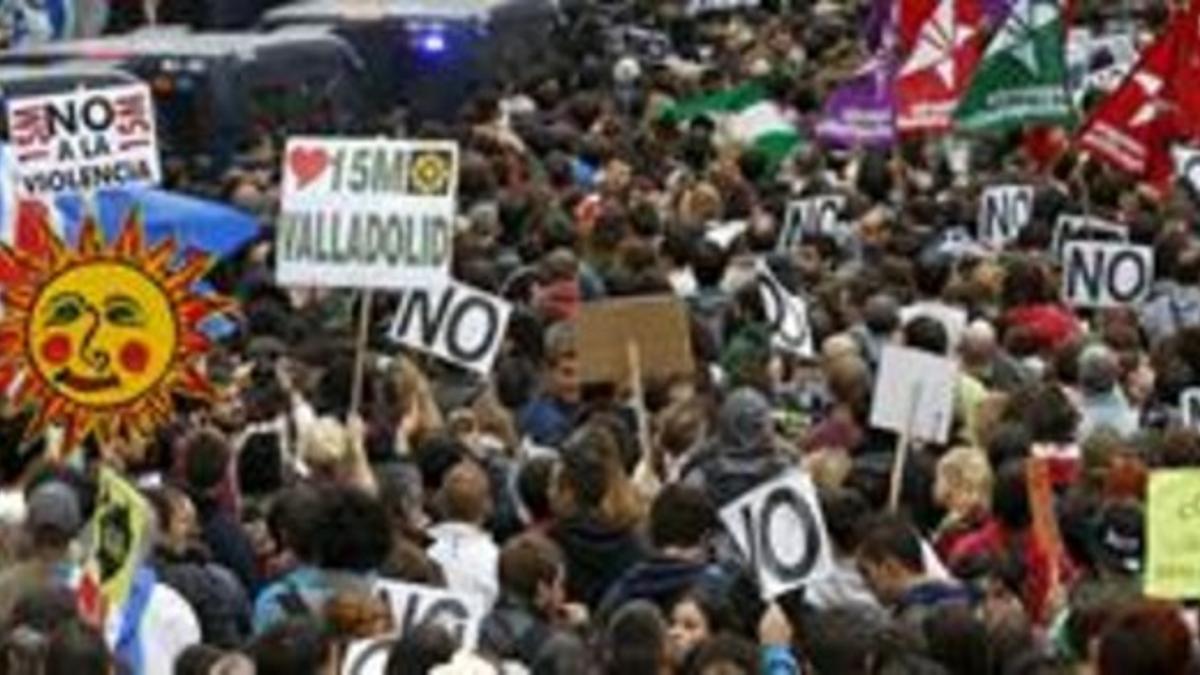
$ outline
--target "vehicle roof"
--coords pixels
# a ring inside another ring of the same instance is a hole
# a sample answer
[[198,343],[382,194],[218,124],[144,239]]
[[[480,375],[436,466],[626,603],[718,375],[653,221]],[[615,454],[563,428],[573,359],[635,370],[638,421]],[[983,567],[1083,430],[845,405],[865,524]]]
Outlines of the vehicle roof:
[[523,4],[554,6],[553,0],[308,0],[275,9],[267,13],[265,20],[268,24],[278,25],[290,22],[347,21],[387,19],[452,20],[486,20],[495,9]]
[[20,66],[0,65],[0,100],[14,96],[59,94],[76,89],[82,84],[90,83],[102,85],[111,85],[141,82],[136,76],[122,70],[84,61],[68,61],[46,66]]
[[28,46],[0,54],[0,62],[18,62],[25,58],[118,58],[132,56],[174,56],[212,59],[231,57],[249,59],[258,51],[289,45],[328,45],[349,49],[344,41],[327,29],[284,30],[263,34],[231,33],[190,33],[175,27],[163,27],[152,30],[142,30],[123,35],[78,40],[60,41]]

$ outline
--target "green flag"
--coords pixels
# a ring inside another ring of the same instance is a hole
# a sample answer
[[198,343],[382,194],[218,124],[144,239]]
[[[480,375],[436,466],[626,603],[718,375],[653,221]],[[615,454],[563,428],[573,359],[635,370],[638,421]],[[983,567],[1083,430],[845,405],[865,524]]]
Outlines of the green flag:
[[765,87],[758,83],[748,83],[738,87],[678,102],[662,111],[663,118],[678,123],[706,115],[716,122],[720,136],[727,140],[762,152],[772,165],[776,166],[804,144],[796,125],[783,108],[769,98]]
[[1034,123],[1070,125],[1074,117],[1068,95],[1063,10],[1060,0],[1016,0],[1008,17],[992,39],[955,114],[959,129],[974,131],[1004,131]]

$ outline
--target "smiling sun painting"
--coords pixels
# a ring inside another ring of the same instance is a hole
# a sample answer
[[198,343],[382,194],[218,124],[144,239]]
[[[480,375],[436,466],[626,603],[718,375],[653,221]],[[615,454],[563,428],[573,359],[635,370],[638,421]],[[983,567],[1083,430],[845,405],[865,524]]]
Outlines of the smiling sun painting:
[[91,433],[102,443],[124,437],[145,437],[171,414],[173,393],[204,399],[213,393],[201,370],[201,360],[211,344],[198,326],[208,317],[233,310],[231,300],[195,292],[194,286],[214,264],[211,257],[195,253],[180,254],[172,239],[148,246],[138,211],[127,213],[116,240],[106,245],[98,223],[89,215],[81,225],[78,245],[72,250],[52,232],[47,222],[38,222],[40,246],[18,250],[0,245],[0,266],[6,270],[0,333],[0,392],[8,392],[14,405],[35,412],[26,434],[32,438],[54,424],[64,431],[64,450],[69,450]]

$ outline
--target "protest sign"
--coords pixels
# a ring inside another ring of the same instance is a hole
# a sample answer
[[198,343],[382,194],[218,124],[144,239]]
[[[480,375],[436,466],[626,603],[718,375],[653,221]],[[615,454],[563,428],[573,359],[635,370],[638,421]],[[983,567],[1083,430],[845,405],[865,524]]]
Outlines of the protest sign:
[[611,300],[584,304],[577,325],[577,344],[580,360],[581,380],[586,383],[627,383],[632,375],[630,346],[636,349],[642,377],[648,380],[693,374],[695,366],[692,355],[690,327],[685,308],[679,299],[673,296],[658,296]]
[[1181,414],[1184,426],[1190,429],[1200,431],[1200,388],[1193,387],[1185,390],[1180,396],[1180,404]]
[[1184,147],[1175,147],[1173,151],[1177,178],[1182,181],[1196,198],[1200,198],[1200,149]]
[[1152,472],[1148,484],[1147,516],[1147,556],[1145,568],[1144,589],[1148,596],[1172,599],[1200,599],[1200,527],[1200,470],[1194,469],[1175,470],[1160,470]]
[[788,203],[785,221],[778,243],[778,250],[787,251],[800,243],[805,235],[824,234],[833,233],[838,227],[846,206],[846,198],[842,195],[824,195],[792,201]]
[[876,379],[870,422],[873,427],[890,430],[902,434],[907,434],[910,438],[944,444],[948,441],[958,372],[957,365],[953,360],[904,347],[889,345],[883,348],[879,373]]
[[205,322],[234,308],[232,301],[198,291],[195,284],[215,262],[203,254],[182,255],[175,240],[169,237],[150,245],[137,209],[122,214],[112,241],[104,241],[102,224],[91,215],[85,216],[76,247],[69,244],[53,231],[46,212],[25,224],[35,240],[47,242],[37,250],[16,251],[0,243],[0,267],[8,270],[2,296],[4,312],[0,320],[0,344],[6,345],[6,368],[0,368],[0,391],[9,392],[15,407],[39,411],[27,424],[27,438],[35,438],[53,425],[64,431],[63,453],[71,452],[89,434],[103,443],[120,438],[151,437],[157,428],[172,417],[175,397],[203,398],[215,394],[200,365],[212,343],[203,332]]
[[393,619],[393,627],[401,635],[431,621],[443,626],[454,636],[456,643],[468,650],[474,649],[478,641],[479,629],[488,608],[482,598],[472,594],[456,592],[436,587],[389,580],[380,580],[375,583],[373,592],[390,608]]
[[794,469],[779,477],[759,486],[722,509],[720,515],[722,522],[757,575],[763,595],[768,600],[830,573],[833,568],[831,552],[815,487],[809,475],[798,469]]
[[1092,242],[1069,242],[1064,250],[1063,296],[1068,302],[1077,307],[1110,307],[1139,302],[1149,294],[1154,280],[1153,250],[1146,246]]
[[84,574],[93,576],[104,599],[104,606],[109,609],[122,606],[130,591],[134,576],[145,552],[151,515],[150,506],[134,486],[128,483],[115,471],[102,466],[99,479],[99,490],[93,516],[88,529],[87,554],[84,565]]
[[347,645],[345,653],[343,657],[340,671],[341,675],[384,675],[390,651],[400,636],[396,635],[391,635],[353,641]]
[[804,299],[792,293],[777,279],[766,263],[760,261],[757,269],[758,283],[766,320],[771,330],[773,346],[801,357],[810,357],[814,355],[813,338],[810,329],[807,304]]
[[53,95],[20,98],[8,103],[9,138],[16,160],[21,192],[30,195],[43,195],[86,192],[132,184],[158,184],[161,178],[153,102],[148,87],[142,83]]
[[451,260],[458,168],[458,145],[447,141],[399,141],[380,139],[293,138],[288,141],[283,167],[281,212],[276,229],[277,281],[283,285],[347,288],[405,288],[439,283],[446,278]]
[[451,279],[442,285],[429,288],[410,288],[400,292],[400,302],[388,335],[394,342],[432,354],[444,360],[485,376],[490,372],[502,342],[512,308],[508,302]]
[[979,229],[979,239],[996,249],[1002,248],[1017,237],[1022,229],[1028,225],[1032,216],[1034,193],[1032,186],[1016,185],[1003,185],[986,188],[981,197],[978,225]]
[[1087,216],[1067,214],[1060,216],[1056,223],[1052,238],[1051,249],[1052,253],[1057,260],[1062,260],[1066,244],[1073,241],[1128,242],[1129,238],[1128,228],[1123,225]]

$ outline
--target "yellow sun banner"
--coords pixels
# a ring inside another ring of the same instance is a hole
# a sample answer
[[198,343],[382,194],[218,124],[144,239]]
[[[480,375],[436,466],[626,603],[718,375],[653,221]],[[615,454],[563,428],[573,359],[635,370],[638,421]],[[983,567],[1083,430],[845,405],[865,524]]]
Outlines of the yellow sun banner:
[[234,309],[231,299],[197,292],[194,287],[215,262],[209,255],[191,252],[181,254],[171,238],[147,246],[140,212],[128,212],[116,240],[107,244],[93,215],[85,216],[77,246],[73,250],[42,220],[34,225],[40,230],[36,250],[0,246],[0,268],[5,270],[0,323],[0,397],[8,397],[15,406],[35,412],[26,434],[32,439],[54,424],[64,430],[63,452],[69,452],[89,434],[104,442],[122,438],[146,437],[172,414],[172,394],[208,399],[213,393],[200,364],[211,343],[199,328],[205,319]]

